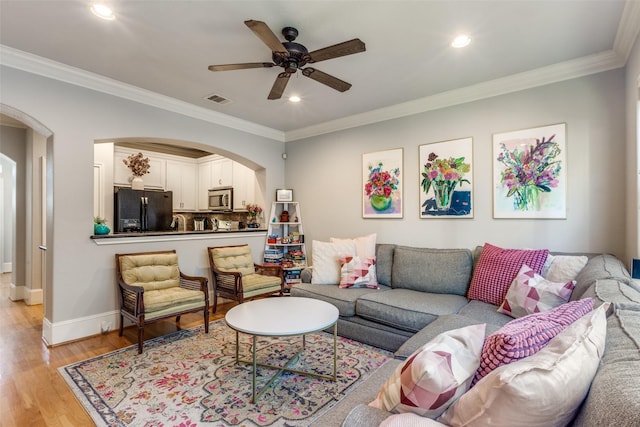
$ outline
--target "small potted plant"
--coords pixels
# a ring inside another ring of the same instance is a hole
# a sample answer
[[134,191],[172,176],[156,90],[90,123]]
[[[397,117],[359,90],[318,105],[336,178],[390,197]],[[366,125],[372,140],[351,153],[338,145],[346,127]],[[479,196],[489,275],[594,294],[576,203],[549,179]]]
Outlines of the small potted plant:
[[98,216],[94,217],[94,234],[97,235],[104,235],[109,234],[110,230],[110,229],[106,224],[106,219],[105,219]]

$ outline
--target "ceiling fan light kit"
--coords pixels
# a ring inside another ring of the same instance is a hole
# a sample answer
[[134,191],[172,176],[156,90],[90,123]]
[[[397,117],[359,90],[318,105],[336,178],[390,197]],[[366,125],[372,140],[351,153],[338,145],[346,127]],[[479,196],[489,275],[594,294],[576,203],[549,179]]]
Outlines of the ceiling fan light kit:
[[291,27],[282,28],[282,33],[287,42],[281,42],[263,21],[247,20],[245,24],[272,52],[273,63],[258,62],[252,63],[211,65],[207,68],[212,72],[257,68],[269,68],[275,66],[281,67],[284,71],[278,74],[267,99],[273,100],[281,98],[291,75],[300,70],[304,76],[341,92],[351,89],[351,84],[312,67],[302,68],[309,63],[314,63],[330,59],[362,52],[366,50],[365,44],[357,38],[317,50],[309,53],[305,46],[294,41],[298,35],[298,29]]

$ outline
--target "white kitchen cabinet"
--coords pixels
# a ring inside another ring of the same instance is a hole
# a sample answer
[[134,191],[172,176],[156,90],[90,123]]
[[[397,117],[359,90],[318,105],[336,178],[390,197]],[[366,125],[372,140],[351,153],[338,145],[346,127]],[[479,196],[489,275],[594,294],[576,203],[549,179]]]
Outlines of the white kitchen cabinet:
[[239,163],[234,162],[233,167],[233,179],[234,197],[233,210],[246,210],[246,205],[251,204],[256,202],[255,197],[255,172],[251,169]]
[[[165,175],[166,159],[143,153],[149,159],[150,163],[149,173],[142,176],[145,188],[164,189],[165,183]],[[132,174],[131,171],[123,162],[129,155],[138,153],[138,151],[119,148],[114,149],[114,185],[121,186],[130,186]]]
[[194,162],[187,162],[172,160],[166,160],[166,183],[165,190],[172,191],[173,205],[173,210],[196,210],[197,166]]
[[211,187],[212,171],[212,161],[207,161],[205,162],[199,163],[197,168],[198,172],[197,206],[197,210],[208,210],[208,191]]
[[224,187],[233,186],[233,161],[229,159],[223,158],[224,159],[212,160],[212,188],[219,187]]

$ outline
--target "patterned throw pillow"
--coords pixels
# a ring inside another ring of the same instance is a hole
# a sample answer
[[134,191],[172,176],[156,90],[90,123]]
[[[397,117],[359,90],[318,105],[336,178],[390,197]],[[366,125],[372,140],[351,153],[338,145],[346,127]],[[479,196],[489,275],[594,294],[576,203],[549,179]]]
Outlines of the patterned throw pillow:
[[340,288],[366,288],[379,289],[376,279],[375,257],[370,257],[363,259],[357,256],[344,256],[340,258],[341,272],[341,279],[339,285]]
[[434,418],[443,413],[456,399],[467,391],[478,364],[485,333],[486,324],[478,324],[445,332],[437,336],[412,354],[403,364],[399,365],[380,390],[375,400],[368,405],[373,407],[397,413],[411,412],[423,416]]
[[570,425],[572,420],[588,392],[599,365],[604,350],[607,331],[606,313],[609,303],[605,303],[573,323],[551,341],[549,345],[533,356],[499,368],[492,372],[453,404],[438,421],[451,426],[505,426],[558,427]]
[[548,255],[549,250],[532,250],[504,249],[485,243],[485,244],[473,274],[468,294],[468,299],[482,301],[498,306],[502,303],[512,281],[524,263],[528,265],[539,275]]
[[593,310],[594,304],[592,298],[588,298],[567,303],[546,312],[532,314],[513,320],[486,338],[483,346],[480,365],[475,374],[472,385],[473,385],[499,366],[505,365],[523,358],[533,355],[547,345],[549,341],[576,320]]
[[504,313],[516,318],[531,314],[549,310],[567,302],[568,301],[575,286],[575,281],[569,281],[565,283],[549,281],[537,274],[527,265],[523,265],[518,274],[512,283],[501,306],[498,308],[498,312]]

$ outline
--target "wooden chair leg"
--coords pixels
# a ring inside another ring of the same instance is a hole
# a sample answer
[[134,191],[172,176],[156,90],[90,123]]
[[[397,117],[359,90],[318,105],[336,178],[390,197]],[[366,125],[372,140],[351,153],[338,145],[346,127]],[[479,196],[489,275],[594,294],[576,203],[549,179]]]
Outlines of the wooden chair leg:
[[213,303],[212,312],[215,314],[217,307],[217,294],[215,291],[213,294]]
[[209,331],[209,311],[208,307],[205,307],[204,312],[204,317],[205,333],[208,333]]
[[120,314],[120,318],[119,331],[119,335],[120,337],[123,336],[123,322],[124,318],[121,312]]
[[176,317],[176,323],[179,323],[180,321],[181,316],[179,315],[177,316]]
[[144,328],[144,325],[139,325],[138,328],[138,354],[141,354],[143,351]]

